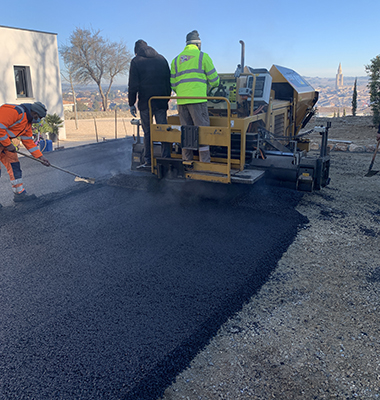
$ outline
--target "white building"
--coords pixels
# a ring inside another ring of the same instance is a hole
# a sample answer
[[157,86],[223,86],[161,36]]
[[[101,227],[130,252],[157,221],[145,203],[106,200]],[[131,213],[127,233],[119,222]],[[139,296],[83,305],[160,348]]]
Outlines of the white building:
[[[1,78],[0,97],[0,104],[8,103],[12,104],[31,103],[39,101],[46,105],[49,114],[58,114],[62,120],[64,118],[58,49],[57,38],[57,34],[24,29],[0,26],[0,74]],[[66,139],[66,134],[65,127],[61,127],[59,133],[59,139]]]

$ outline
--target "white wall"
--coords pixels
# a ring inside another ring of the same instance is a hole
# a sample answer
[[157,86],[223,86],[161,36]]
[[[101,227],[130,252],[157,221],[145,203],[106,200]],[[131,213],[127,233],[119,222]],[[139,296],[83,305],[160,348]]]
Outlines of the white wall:
[[[64,120],[58,49],[56,34],[0,26],[0,104],[9,103],[13,104],[30,103],[39,101],[46,105],[49,114],[57,114]],[[17,98],[14,73],[14,66],[28,66],[30,70],[33,97]],[[66,139],[66,134],[65,127],[61,128],[59,134],[60,139]]]

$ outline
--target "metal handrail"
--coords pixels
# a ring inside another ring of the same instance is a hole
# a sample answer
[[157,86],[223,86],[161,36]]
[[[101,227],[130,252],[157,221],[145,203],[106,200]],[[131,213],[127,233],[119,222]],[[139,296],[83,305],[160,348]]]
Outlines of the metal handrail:
[[227,98],[223,97],[209,96],[205,97],[199,96],[153,96],[149,99],[148,104],[150,116],[150,124],[152,124],[152,112],[151,101],[154,100],[162,100],[169,99],[167,100],[175,99],[179,99],[184,100],[188,99],[192,100],[196,99],[197,100],[221,100],[226,102],[227,104],[227,127],[230,127],[231,121],[230,123],[231,115],[231,106],[230,102]]

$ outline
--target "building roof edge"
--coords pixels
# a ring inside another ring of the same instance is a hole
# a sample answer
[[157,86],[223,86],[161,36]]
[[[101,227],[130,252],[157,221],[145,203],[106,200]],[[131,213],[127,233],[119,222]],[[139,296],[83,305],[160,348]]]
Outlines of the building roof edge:
[[0,28],[5,28],[19,30],[34,32],[46,34],[57,35],[57,33],[41,31],[32,29],[21,28],[13,27],[2,25],[0,25]]

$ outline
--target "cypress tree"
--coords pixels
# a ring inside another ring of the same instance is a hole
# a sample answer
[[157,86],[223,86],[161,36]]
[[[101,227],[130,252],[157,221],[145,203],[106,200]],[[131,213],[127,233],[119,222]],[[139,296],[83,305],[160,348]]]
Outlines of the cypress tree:
[[369,76],[369,81],[368,86],[370,93],[370,97],[371,107],[373,114],[373,122],[375,126],[379,125],[380,121],[380,55],[379,55],[372,59],[370,64],[365,66],[366,71]]
[[357,78],[355,78],[353,93],[352,102],[352,115],[355,116],[356,116],[357,106]]

